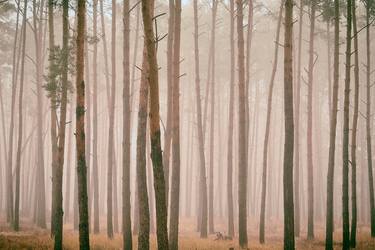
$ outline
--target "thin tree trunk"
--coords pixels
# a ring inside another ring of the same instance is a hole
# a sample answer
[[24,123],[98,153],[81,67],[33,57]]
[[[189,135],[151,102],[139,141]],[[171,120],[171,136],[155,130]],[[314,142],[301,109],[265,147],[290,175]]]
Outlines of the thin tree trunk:
[[[97,52],[98,48],[97,43],[99,42],[95,41],[93,51],[93,111],[93,115],[92,119],[93,127],[93,159],[92,169],[93,183],[93,206],[94,221],[93,233],[98,234],[100,230],[99,223],[99,188],[98,165],[98,93],[97,70]],[[93,0],[93,35],[96,40],[97,38],[97,11],[98,0]]]
[[308,76],[308,89],[307,112],[307,173],[307,177],[308,209],[307,237],[310,240],[314,238],[314,185],[313,176],[314,178],[313,169],[313,136],[313,125],[312,121],[313,117],[313,83],[315,61],[314,58],[315,22],[316,4],[316,0],[311,0],[310,21],[309,57]]
[[342,186],[342,211],[343,229],[342,233],[343,237],[343,250],[350,248],[350,240],[349,236],[350,232],[349,225],[349,178],[348,174],[349,170],[349,117],[350,95],[351,54],[352,16],[352,0],[347,0],[347,19],[346,44],[346,48],[345,75],[345,82],[344,109],[343,132],[343,163]]
[[[118,167],[116,155],[116,148],[114,144],[113,149],[114,147],[113,154],[113,188],[113,194],[112,198],[113,202],[113,226],[114,234],[120,233],[119,232],[119,228],[118,224],[119,220],[118,211],[118,194],[117,175],[118,177],[117,171]],[[114,142],[113,142],[115,145],[115,138],[117,138],[116,134],[114,134]],[[116,127],[118,126],[116,125],[115,125]]]
[[208,204],[209,206],[208,213],[208,217],[209,233],[212,234],[214,233],[214,207],[213,209],[214,201],[214,197],[213,193],[214,187],[214,150],[215,146],[214,142],[215,126],[215,50],[216,28],[216,17],[217,11],[218,1],[214,0],[212,3],[211,38],[211,72],[210,84],[211,90],[210,88],[211,94],[211,107],[210,114],[211,118],[210,127],[210,153],[209,158],[210,156],[209,164],[210,162],[209,171],[209,200]]
[[352,129],[351,148],[351,174],[352,172],[351,181],[351,185],[352,191],[351,195],[352,203],[351,201],[352,210],[351,223],[351,227],[350,244],[351,248],[356,248],[357,214],[357,194],[356,183],[357,161],[356,157],[357,135],[358,120],[359,108],[359,62],[358,41],[356,11],[356,1],[352,0],[352,10],[353,20],[352,18],[354,37],[354,91],[354,105]]
[[273,67],[270,80],[268,96],[267,103],[267,115],[265,133],[263,148],[263,163],[262,182],[261,201],[260,220],[259,235],[259,239],[260,243],[265,243],[265,215],[266,203],[265,205],[266,199],[267,176],[268,158],[268,147],[270,131],[271,120],[272,108],[272,100],[273,96],[274,82],[278,64],[278,58],[279,42],[281,25],[282,17],[282,13],[284,5],[284,1],[282,1],[280,6],[276,34],[275,44],[275,48],[273,62]]
[[55,201],[57,184],[56,180],[57,160],[57,153],[58,149],[57,142],[58,144],[57,131],[57,106],[56,79],[55,75],[61,72],[54,72],[53,68],[56,54],[55,55],[54,32],[54,19],[53,14],[54,8],[52,0],[48,0],[48,18],[49,40],[49,78],[48,80],[52,90],[49,94],[51,109],[51,139],[52,157],[52,161],[51,165],[52,169],[52,194],[51,217],[51,235],[55,235],[56,211],[56,205]]
[[164,137],[164,149],[163,156],[164,172],[164,176],[166,188],[166,206],[168,211],[169,197],[169,171],[171,146],[172,142],[173,113],[173,109],[172,104],[173,100],[174,74],[173,72],[174,68],[173,62],[174,58],[173,55],[174,35],[175,9],[175,5],[174,0],[169,0],[169,10],[168,29],[167,52],[167,84],[168,88],[167,97],[167,114],[166,129]]
[[181,25],[181,0],[175,0],[175,12],[174,29],[173,58],[173,80],[172,103],[173,107],[172,116],[172,145],[173,149],[172,160],[172,170],[170,211],[169,238],[169,249],[178,250],[179,215],[180,205],[180,166],[181,162],[180,157],[180,87],[180,47]]
[[130,25],[129,4],[129,0],[124,0],[123,5],[124,38],[123,47],[123,143],[123,157],[122,168],[123,172],[122,185],[122,223],[123,241],[123,245],[125,250],[131,250],[132,248],[131,218],[130,191],[130,125],[131,121],[130,102],[130,88],[129,61],[130,53],[129,49],[130,41]]
[[[11,104],[11,108],[10,112],[11,116],[10,118],[9,137],[9,146],[7,160],[6,176],[5,180],[6,184],[6,206],[7,222],[12,223],[13,219],[13,188],[12,177],[13,155],[13,141],[14,119],[16,96],[17,84],[18,66],[17,62],[16,64],[17,59],[16,57],[18,37],[18,29],[19,23],[20,7],[17,5],[16,25],[13,54],[12,65],[12,85]],[[20,46],[19,49],[20,52]]]
[[70,107],[69,122],[70,122],[68,134],[68,145],[67,156],[66,177],[66,187],[64,199],[65,200],[64,207],[64,213],[65,219],[64,217],[64,222],[67,223],[70,217],[70,205],[71,175],[71,170],[72,160],[71,162],[72,154],[72,139],[73,135],[72,130],[73,124],[72,126],[73,118],[73,105],[71,102]]
[[154,39],[153,22],[152,18],[154,2],[153,0],[142,0],[142,14],[144,26],[144,36],[147,53],[147,59],[149,66],[148,79],[149,77],[150,99],[150,116],[149,114],[150,128],[151,154],[153,165],[155,198],[156,202],[157,233],[157,238],[158,248],[168,250],[167,216],[166,197],[166,193],[164,176],[160,134],[159,94],[158,69],[155,44]]
[[367,56],[366,69],[366,89],[367,87],[366,96],[366,137],[367,147],[368,175],[370,208],[371,226],[371,237],[375,237],[375,205],[373,180],[372,157],[372,152],[371,129],[371,86],[372,86],[370,81],[371,67],[370,35],[370,3],[371,2],[367,1],[366,12],[366,52]]
[[335,13],[334,24],[335,25],[334,32],[334,61],[333,84],[332,99],[332,103],[330,126],[330,137],[328,165],[327,184],[327,201],[326,224],[326,240],[325,249],[329,250],[333,249],[333,237],[334,215],[333,217],[334,207],[333,201],[334,193],[334,177],[335,155],[336,138],[337,118],[338,105],[339,71],[339,0],[335,0],[334,3],[335,7],[334,8]]
[[85,115],[85,86],[83,74],[84,74],[84,56],[85,30],[86,2],[83,0],[78,0],[77,17],[77,36],[76,41],[77,45],[76,68],[76,143],[77,171],[78,193],[79,217],[79,241],[80,249],[83,250],[90,249],[89,238],[88,206],[87,187],[87,169],[85,155],[85,133],[84,129]]
[[[85,67],[85,83],[86,81],[85,90],[85,96],[87,96],[86,101],[86,109],[85,124],[86,128],[85,129],[86,133],[85,142],[86,152],[85,150],[86,155],[87,173],[87,184],[89,204],[88,206],[89,212],[89,220],[90,222],[91,210],[91,206],[92,196],[90,190],[91,185],[90,184],[90,178],[91,154],[92,156],[91,149],[91,114],[92,112],[91,99],[90,83],[89,52],[88,47],[89,45],[87,41],[84,48],[85,52],[84,51],[85,55],[84,54],[85,60],[85,65],[87,65],[87,67]],[[86,25],[86,31],[84,32],[88,33],[87,24]],[[86,40],[88,39],[87,37]]]
[[300,141],[299,137],[300,125],[300,108],[301,86],[301,77],[302,55],[302,50],[303,14],[304,13],[303,6],[303,0],[300,0],[299,22],[298,45],[298,63],[296,84],[295,117],[295,138],[294,147],[295,151],[294,162],[295,166],[294,181],[294,188],[295,204],[294,202],[295,210],[295,236],[298,237],[300,236],[300,222],[301,218],[300,211]]
[[[150,223],[150,232],[151,234],[155,233],[155,225],[154,214],[155,202],[154,197],[152,194],[152,171],[151,158],[149,157],[151,149],[149,143],[148,144],[146,140],[146,158],[147,178],[147,189],[149,201],[149,205]],[[146,139],[148,135],[148,134],[150,132],[146,133]]]
[[44,0],[41,1],[39,5],[39,14],[36,9],[37,6],[35,0],[33,2],[33,21],[34,35],[36,55],[36,74],[37,96],[37,114],[38,128],[37,132],[38,144],[38,158],[37,197],[37,209],[37,216],[36,221],[38,226],[42,228],[46,228],[46,211],[45,188],[45,180],[44,157],[43,127],[43,121],[42,117],[43,109],[43,96],[42,91],[43,77],[42,46],[42,40],[43,16]]
[[329,113],[329,117],[331,121],[332,99],[332,70],[331,55],[332,57],[331,49],[332,51],[331,44],[331,33],[330,28],[331,24],[331,20],[330,20],[326,22],[327,30],[327,67],[328,89],[328,99]]
[[[254,149],[254,140],[251,140],[253,144],[249,145],[250,139],[250,102],[250,83],[251,61],[251,50],[253,35],[253,26],[254,28],[253,19],[254,13],[253,0],[248,0],[248,13],[246,41],[246,45],[245,70],[245,83],[246,105],[246,148],[248,156],[248,168],[249,174],[251,171],[252,156],[252,152]],[[248,180],[248,186],[251,187],[251,177]],[[251,136],[254,137],[257,135],[252,134]],[[247,203],[247,207],[251,206]],[[247,201],[249,204],[250,198]],[[248,151],[250,146],[250,152]],[[255,114],[255,108],[254,111]]]
[[140,9],[139,4],[136,9],[136,26],[135,30],[134,43],[133,58],[132,63],[133,63],[131,67],[132,69],[131,74],[131,78],[130,97],[130,102],[131,112],[133,112],[134,102],[134,98],[135,92],[134,88],[136,79],[135,80],[135,75],[137,60],[138,49],[139,33],[140,13]]
[[293,0],[285,0],[285,24],[284,47],[284,103],[285,125],[284,159],[283,164],[283,176],[284,220],[284,250],[295,249],[294,228],[294,215],[293,192],[293,164],[294,142],[294,129],[293,106],[293,48],[292,44],[293,34]]
[[235,58],[234,29],[235,22],[234,9],[234,0],[230,0],[230,59],[231,63],[230,68],[230,84],[229,114],[228,137],[228,141],[227,164],[227,194],[228,216],[228,222],[227,226],[228,236],[234,237],[234,223],[233,200],[233,142],[234,110],[234,104],[235,72]]
[[22,43],[21,68],[20,75],[21,73],[20,80],[19,101],[18,105],[19,111],[19,118],[18,141],[16,157],[16,174],[15,199],[14,216],[13,227],[15,231],[19,231],[19,217],[20,195],[20,180],[21,158],[22,143],[23,131],[23,100],[24,80],[25,58],[26,36],[26,31],[27,9],[27,0],[25,0],[24,3],[24,9],[23,7],[24,13],[23,18],[22,29],[23,29],[21,37],[22,37]]
[[[3,149],[4,152],[3,159],[6,164],[8,162],[7,157],[7,143],[6,136],[5,117],[4,107],[3,92],[3,84],[0,78],[0,103],[2,123]],[[6,203],[6,186],[3,186],[3,182],[1,185],[1,193],[0,193],[2,196],[1,202],[5,202],[3,203],[1,204],[0,209],[3,209],[3,204],[5,205]],[[3,179],[3,173],[4,172],[0,171],[1,172],[0,177],[2,181]],[[5,169],[4,177],[6,174],[7,169]],[[1,79],[1,74],[0,77]]]
[[109,78],[110,74],[109,75],[108,56],[108,52],[105,27],[104,9],[103,2],[105,0],[100,0],[100,7],[101,25],[101,29],[103,45],[104,64],[105,68],[105,79],[106,87],[107,93],[106,91],[107,96],[108,110],[110,107],[110,90],[109,92],[110,86],[110,82]]
[[194,14],[194,45],[195,67],[195,92],[196,98],[197,120],[198,137],[199,159],[199,197],[200,209],[199,214],[201,214],[201,220],[197,222],[200,226],[200,238],[207,238],[207,193],[206,174],[204,144],[204,140],[202,118],[202,113],[201,96],[200,85],[199,50],[198,39],[199,35],[198,26],[198,7],[197,0],[193,0]]
[[108,150],[107,181],[107,234],[108,238],[113,239],[113,198],[113,162],[114,140],[114,134],[115,104],[116,82],[116,43],[115,45],[116,37],[116,4],[115,0],[112,0],[112,23],[111,58],[111,69],[112,67],[111,76],[111,83],[109,105],[109,123],[108,146]]
[[63,235],[63,172],[65,149],[65,142],[66,120],[67,107],[68,83],[68,72],[69,40],[69,0],[65,0],[62,2],[63,8],[63,39],[62,76],[62,87],[60,113],[60,118],[58,134],[58,146],[57,161],[58,163],[56,171],[56,188],[55,201],[56,209],[55,213],[56,217],[55,228],[55,249],[62,249]]
[[238,75],[239,85],[239,107],[238,111],[239,121],[238,127],[239,131],[238,155],[239,153],[238,170],[238,204],[239,212],[238,216],[239,222],[239,243],[240,247],[246,249],[248,244],[247,229],[247,211],[246,207],[247,203],[246,201],[247,197],[247,155],[246,138],[240,135],[246,135],[246,99],[245,88],[244,49],[243,14],[243,3],[241,0],[237,0],[237,26],[238,48],[238,65],[239,71]]

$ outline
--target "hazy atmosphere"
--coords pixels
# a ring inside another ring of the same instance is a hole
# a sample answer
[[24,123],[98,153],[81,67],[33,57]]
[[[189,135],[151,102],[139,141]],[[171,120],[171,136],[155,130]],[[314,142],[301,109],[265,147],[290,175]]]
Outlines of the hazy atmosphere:
[[62,0],[0,0],[0,249],[172,249],[375,249],[375,204],[373,172],[375,125],[375,0]]

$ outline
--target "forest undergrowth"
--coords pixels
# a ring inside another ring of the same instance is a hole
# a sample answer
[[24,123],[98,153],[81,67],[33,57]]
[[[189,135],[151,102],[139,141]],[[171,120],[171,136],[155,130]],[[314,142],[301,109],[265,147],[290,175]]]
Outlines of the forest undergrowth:
[[[19,249],[47,249],[45,250],[53,249],[53,240],[50,236],[50,230],[43,230],[32,225],[31,222],[23,221],[23,225],[21,232],[13,232],[5,223],[1,223],[0,232],[0,249],[8,250]],[[214,249],[220,250],[229,249],[239,249],[237,237],[232,240],[225,240],[217,239],[216,234],[209,235],[207,239],[203,239],[199,238],[199,233],[194,231],[196,226],[194,220],[190,219],[182,219],[180,224],[179,245],[179,249],[203,249],[207,250]],[[265,244],[258,244],[258,231],[256,222],[251,220],[248,227],[249,239],[249,249],[283,249],[282,227],[282,223],[277,221],[272,221],[272,226],[268,226],[267,230],[269,233]],[[91,234],[90,241],[91,248],[94,250],[113,250],[122,249],[122,239],[121,234],[117,233],[112,240],[108,239],[104,230],[99,234]],[[313,240],[307,240],[305,231],[301,230],[302,237],[296,239],[296,249],[324,249],[324,224],[318,222],[316,229],[316,238]],[[356,249],[375,249],[375,239],[370,237],[370,228],[359,224],[358,231],[358,244]],[[67,250],[79,249],[78,231],[73,230],[73,224],[66,224],[64,232],[63,248]],[[334,249],[342,249],[341,240],[342,230],[335,230],[334,237],[335,242]],[[218,219],[217,230],[225,236],[225,221]],[[155,234],[152,234],[150,240],[150,249],[157,249],[156,239]],[[133,235],[134,249],[137,249],[137,236]],[[338,224],[336,228],[340,228]]]

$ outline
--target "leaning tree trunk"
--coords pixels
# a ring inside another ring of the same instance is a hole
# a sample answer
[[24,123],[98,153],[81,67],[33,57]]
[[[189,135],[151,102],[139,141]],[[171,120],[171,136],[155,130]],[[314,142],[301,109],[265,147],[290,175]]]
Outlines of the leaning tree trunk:
[[316,1],[312,0],[310,8],[310,28],[309,51],[309,55],[308,78],[308,89],[307,112],[307,172],[308,206],[307,236],[308,239],[314,239],[314,185],[313,176],[314,178],[313,169],[313,147],[312,136],[313,125],[312,121],[313,113],[313,87],[314,67],[316,62],[314,59],[315,21],[316,5]]
[[79,215],[79,241],[80,249],[83,250],[90,249],[89,238],[88,206],[87,185],[87,171],[85,155],[85,133],[84,129],[85,113],[85,97],[84,93],[85,85],[83,76],[84,72],[84,52],[85,30],[86,2],[83,0],[78,0],[77,17],[77,34],[76,43],[77,47],[76,62],[76,131],[76,146],[77,168],[78,195]]
[[130,125],[131,121],[130,102],[130,82],[129,61],[130,53],[129,49],[130,37],[130,25],[129,4],[129,0],[124,0],[123,5],[124,36],[123,49],[123,154],[122,165],[123,169],[122,188],[122,222],[123,242],[123,246],[125,250],[131,250],[132,248],[131,216],[130,193]]
[[[238,215],[239,235],[239,245],[243,248],[247,248],[248,243],[247,230],[247,207],[246,209],[247,201],[246,203],[247,195],[247,154],[246,139],[244,136],[240,136],[238,146],[238,154],[239,158],[238,163],[238,205],[239,211]],[[238,65],[239,71],[238,75],[239,85],[239,101],[238,114],[239,118],[238,131],[240,135],[246,135],[246,104],[244,64],[244,49],[243,14],[243,4],[242,0],[237,0],[237,25],[238,47]]]
[[333,81],[332,100],[332,104],[330,126],[330,135],[329,154],[328,163],[327,186],[327,201],[326,224],[326,249],[329,250],[333,249],[333,230],[334,218],[333,214],[334,180],[335,153],[336,139],[337,115],[338,107],[339,69],[339,0],[334,0],[335,10],[335,16],[334,23],[335,27],[334,34],[334,64]]
[[180,131],[180,85],[180,47],[181,25],[181,0],[175,0],[175,10],[174,33],[173,56],[173,86],[172,105],[173,109],[172,116],[172,145],[173,149],[172,160],[172,169],[171,190],[170,213],[169,236],[169,249],[178,250],[179,215],[180,206],[179,202],[180,198]]
[[343,249],[350,249],[349,228],[349,179],[348,175],[349,169],[349,117],[350,95],[350,85],[351,63],[351,55],[352,15],[352,0],[347,0],[347,20],[346,43],[346,50],[345,57],[346,55],[345,68],[345,81],[344,110],[343,133],[343,158],[342,191],[342,209],[343,231]]
[[293,48],[292,44],[293,36],[293,0],[285,0],[285,24],[284,47],[284,101],[285,129],[284,155],[283,170],[284,216],[284,249],[295,249],[294,228],[294,215],[293,192],[293,164],[294,142],[293,100]]
[[228,214],[228,235],[233,238],[235,233],[234,230],[233,192],[233,142],[234,110],[234,99],[235,71],[234,73],[235,67],[235,52],[234,35],[235,15],[234,4],[234,0],[230,0],[230,59],[231,63],[230,70],[230,87],[229,114],[228,137],[227,167],[227,192]]
[[150,98],[149,102],[150,104],[150,116],[149,114],[150,128],[151,154],[152,161],[153,163],[154,185],[156,204],[157,232],[157,238],[158,248],[168,250],[167,216],[166,197],[165,182],[164,177],[163,164],[160,135],[161,136],[160,130],[159,95],[158,69],[155,44],[154,39],[153,22],[152,17],[154,2],[153,0],[142,0],[142,14],[144,26],[144,36],[147,53],[147,59],[149,66],[148,78],[149,82]]
[[20,77],[19,101],[18,105],[19,113],[18,143],[17,147],[16,160],[16,164],[15,168],[16,172],[15,200],[14,215],[13,227],[15,231],[19,231],[19,216],[20,194],[20,177],[21,161],[21,157],[23,130],[23,98],[24,82],[25,60],[26,35],[27,4],[27,0],[24,0],[24,11],[22,27],[23,30],[21,35],[22,39],[21,71],[20,72],[21,76]]
[[204,141],[202,119],[202,112],[200,84],[200,71],[199,64],[200,66],[199,55],[199,51],[198,38],[199,34],[198,27],[198,7],[197,0],[193,0],[194,14],[194,45],[195,67],[195,91],[196,99],[197,117],[197,121],[199,156],[199,197],[200,201],[199,201],[201,209],[199,212],[201,215],[200,221],[197,222],[200,226],[200,238],[207,238],[207,195],[206,172],[205,162]]
[[357,134],[358,121],[359,107],[359,63],[358,40],[356,12],[356,5],[355,0],[352,0],[352,13],[353,17],[352,24],[353,22],[354,42],[354,55],[355,59],[354,66],[354,105],[352,129],[351,148],[351,174],[352,172],[351,181],[351,187],[352,191],[351,195],[352,203],[351,201],[352,210],[351,225],[351,229],[350,244],[351,248],[356,248],[356,241],[357,219],[357,206],[356,173],[357,163],[356,156]]
[[260,220],[259,235],[259,239],[260,243],[265,243],[265,224],[266,194],[267,178],[268,156],[268,147],[270,131],[271,120],[272,108],[272,100],[273,96],[274,82],[278,64],[278,56],[279,44],[280,32],[282,17],[282,13],[284,5],[284,2],[282,1],[279,11],[278,23],[276,33],[275,48],[274,52],[273,65],[269,87],[268,97],[267,102],[267,115],[265,133],[263,148],[263,165],[262,182],[261,201]]
[[370,1],[367,1],[366,12],[366,47],[367,53],[366,51],[367,56],[366,75],[366,89],[367,87],[366,96],[366,134],[367,150],[368,172],[368,176],[370,203],[371,229],[371,237],[375,237],[375,205],[373,180],[372,157],[372,152],[371,129],[371,87],[372,87],[370,75],[371,73],[371,66],[370,35]]

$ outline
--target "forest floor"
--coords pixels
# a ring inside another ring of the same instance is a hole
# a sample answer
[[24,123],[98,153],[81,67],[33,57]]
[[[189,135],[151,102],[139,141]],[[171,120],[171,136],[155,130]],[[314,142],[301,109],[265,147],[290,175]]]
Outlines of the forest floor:
[[[53,240],[51,239],[49,230],[44,230],[31,226],[26,221],[23,225],[20,232],[12,232],[9,228],[2,220],[0,226],[0,249],[53,249]],[[231,248],[238,249],[238,239],[228,240],[216,240],[216,234],[211,235],[206,239],[200,239],[199,234],[195,232],[195,225],[190,221],[181,220],[180,226],[179,249],[223,249],[227,250]],[[282,228],[281,223],[280,225],[267,228],[266,233],[266,243],[262,245],[258,243],[258,232],[249,228],[249,249],[282,249],[283,245]],[[114,250],[121,249],[122,243],[122,239],[121,234],[116,234],[113,240],[109,240],[103,230],[101,234],[96,235],[92,234],[90,236],[91,249],[96,250]],[[306,240],[305,232],[301,232],[302,237],[296,239],[296,249],[324,249],[324,227],[316,225],[315,235],[317,239],[310,241]],[[375,249],[375,239],[370,238],[369,228],[359,225],[357,237],[357,249]],[[64,236],[64,249],[78,249],[78,233],[72,229],[72,225],[65,225]],[[341,249],[341,231],[337,230],[334,235],[335,241],[335,249]],[[153,233],[150,240],[151,249],[156,249],[156,239]],[[135,250],[137,240],[136,235],[133,239]],[[217,228],[222,229],[223,225],[218,223]]]

